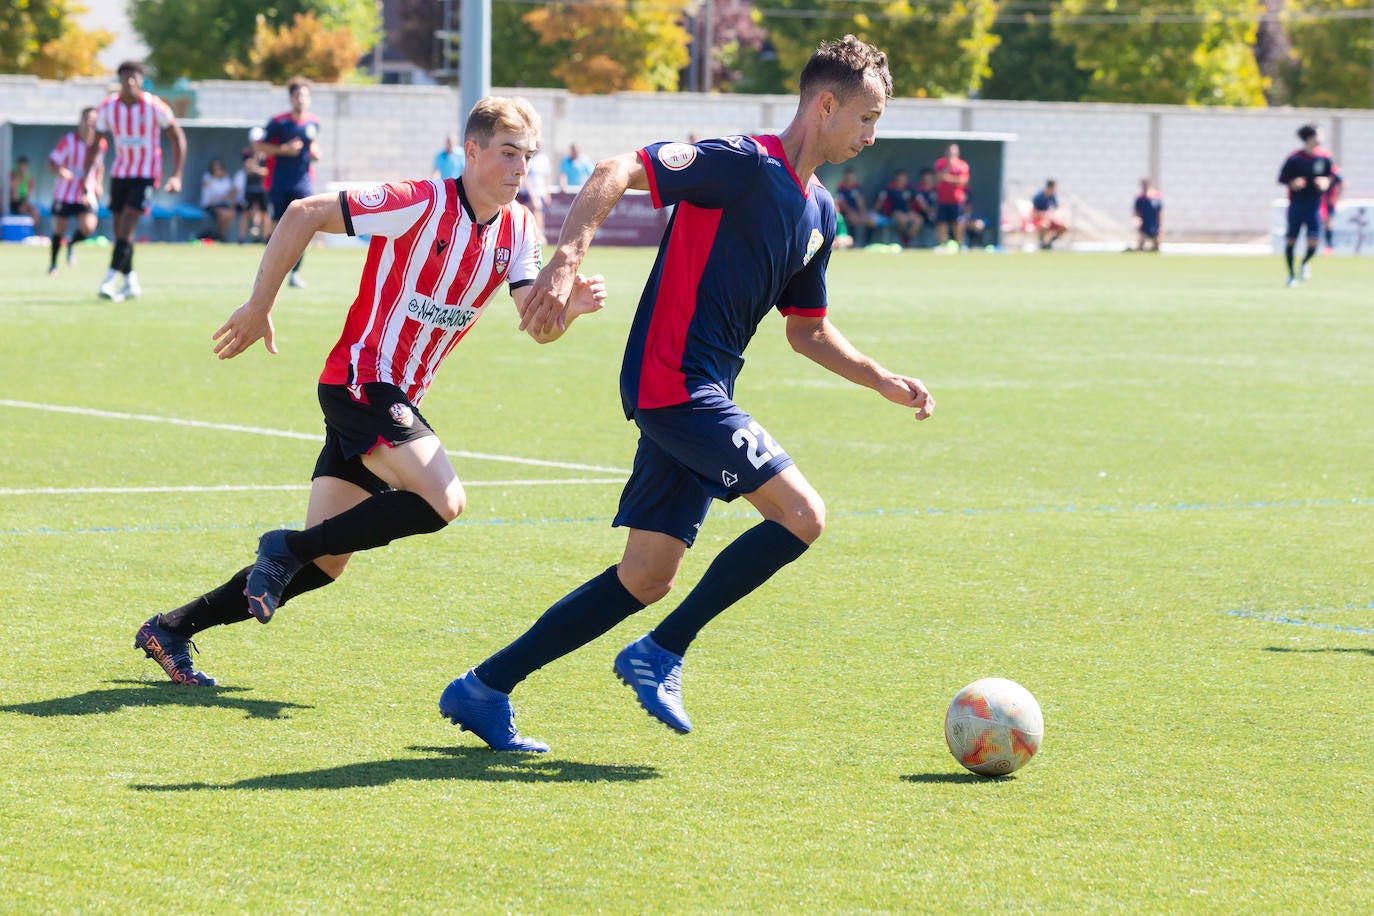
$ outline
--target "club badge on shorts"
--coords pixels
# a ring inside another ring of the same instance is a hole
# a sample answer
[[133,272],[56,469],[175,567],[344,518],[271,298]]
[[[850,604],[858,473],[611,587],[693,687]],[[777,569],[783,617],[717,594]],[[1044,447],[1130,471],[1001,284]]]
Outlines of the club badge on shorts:
[[410,428],[414,422],[414,415],[412,410],[407,404],[401,403],[392,403],[389,408],[389,412],[393,420],[398,424],[406,428]]

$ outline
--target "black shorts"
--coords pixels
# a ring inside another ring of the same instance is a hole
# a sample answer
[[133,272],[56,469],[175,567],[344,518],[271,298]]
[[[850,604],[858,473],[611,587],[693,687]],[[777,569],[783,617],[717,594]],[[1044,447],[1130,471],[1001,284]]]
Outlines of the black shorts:
[[27,215],[28,198],[15,198],[10,201],[10,215]]
[[62,202],[56,202],[52,208],[52,215],[55,217],[64,218],[77,217],[94,212],[93,208],[84,203]]
[[123,210],[132,209],[147,212],[150,208],[155,182],[147,178],[111,178],[109,208],[112,213],[118,213]]
[[419,412],[396,386],[384,383],[365,383],[360,390],[348,386],[319,384],[318,397],[324,416],[326,429],[325,441],[311,478],[332,477],[353,483],[371,493],[384,492],[392,488],[364,466],[362,456],[371,453],[378,445],[393,446],[435,434]]
[[242,212],[256,208],[266,211],[268,206],[267,195],[265,190],[248,190],[244,192],[244,197],[243,201],[237,204],[237,211]]

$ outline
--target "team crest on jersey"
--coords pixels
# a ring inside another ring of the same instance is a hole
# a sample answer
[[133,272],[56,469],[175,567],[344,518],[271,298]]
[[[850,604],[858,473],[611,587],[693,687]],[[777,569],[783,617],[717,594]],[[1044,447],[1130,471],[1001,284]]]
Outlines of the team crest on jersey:
[[685,143],[668,143],[661,147],[657,153],[660,163],[666,168],[673,171],[685,169],[694,161],[697,153],[695,146]]
[[820,249],[824,242],[824,238],[819,229],[813,227],[809,238],[806,252],[803,261],[804,267]]
[[511,250],[506,247],[497,247],[495,254],[495,259],[494,268],[497,274],[504,274],[509,264],[511,257]]
[[389,408],[389,412],[393,420],[398,424],[406,428],[410,428],[414,422],[414,415],[412,410],[407,404],[401,403],[393,403]]
[[356,199],[357,204],[366,209],[375,209],[380,207],[386,202],[387,196],[387,190],[383,187],[380,186],[368,189],[359,193]]

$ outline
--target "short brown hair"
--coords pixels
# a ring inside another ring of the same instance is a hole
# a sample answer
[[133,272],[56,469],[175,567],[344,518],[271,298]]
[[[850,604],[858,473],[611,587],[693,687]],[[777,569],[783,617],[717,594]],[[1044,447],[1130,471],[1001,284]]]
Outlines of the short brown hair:
[[848,33],[843,39],[822,44],[804,66],[800,78],[800,94],[804,98],[819,90],[830,90],[842,104],[863,88],[870,75],[877,78],[887,98],[892,98],[893,86],[886,53]]
[[117,76],[122,77],[124,73],[129,72],[136,73],[140,75],[147,75],[144,66],[141,62],[133,60],[127,60],[120,63],[116,72]]
[[489,96],[478,101],[469,115],[464,130],[464,141],[473,140],[485,149],[497,132],[508,132],[513,133],[528,129],[534,134],[535,145],[540,146],[542,126],[540,117],[530,102],[522,97],[501,97]]
[[288,85],[288,92],[293,95],[297,90],[302,88],[309,89],[313,87],[312,81],[305,77],[300,76],[292,78]]

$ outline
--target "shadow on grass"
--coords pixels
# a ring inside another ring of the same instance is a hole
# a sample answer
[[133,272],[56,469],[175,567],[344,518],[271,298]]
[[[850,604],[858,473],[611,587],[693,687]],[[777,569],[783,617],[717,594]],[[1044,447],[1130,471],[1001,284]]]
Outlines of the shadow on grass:
[[167,682],[155,683],[143,681],[118,680],[105,682],[119,686],[88,691],[71,696],[32,702],[0,705],[0,710],[41,717],[95,715],[116,712],[126,707],[141,709],[165,706],[179,706],[199,708],[227,708],[241,711],[250,719],[283,719],[284,710],[314,708],[306,705],[280,701],[251,699],[232,695],[248,688],[224,687],[186,687]]
[[1270,646],[1264,651],[1280,653],[1338,653],[1374,655],[1374,648],[1358,647],[1293,648],[1289,647]]
[[398,781],[467,780],[488,782],[573,783],[630,782],[658,778],[658,770],[649,766],[577,763],[550,759],[547,755],[496,752],[484,747],[412,747],[408,749],[432,756],[363,762],[315,770],[257,776],[226,784],[194,783],[162,785],[135,784],[130,787],[140,791],[164,792],[235,789],[316,790],[379,787]]
[[928,773],[905,775],[900,777],[902,781],[911,783],[926,784],[948,783],[953,784],[993,784],[1008,781],[1014,777],[984,777],[966,770],[965,772]]

